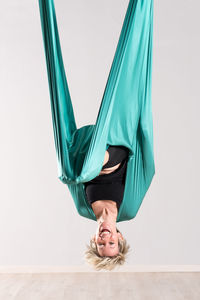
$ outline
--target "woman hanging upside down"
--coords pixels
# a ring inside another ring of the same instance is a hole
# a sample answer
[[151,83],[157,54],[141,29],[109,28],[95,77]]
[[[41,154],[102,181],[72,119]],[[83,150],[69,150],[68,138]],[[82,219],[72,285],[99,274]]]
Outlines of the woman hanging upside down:
[[84,184],[87,200],[90,204],[96,217],[98,225],[96,233],[91,239],[85,256],[88,263],[92,264],[97,269],[106,269],[111,270],[117,265],[122,265],[125,261],[125,255],[127,254],[129,247],[126,242],[121,233],[116,227],[116,222],[118,213],[123,197],[125,185],[127,161],[128,161],[129,150],[123,146],[109,146],[108,150],[106,151],[102,170],[99,175],[92,180]]
[[[95,125],[87,125],[77,129],[71,98],[64,67],[54,4],[54,0],[39,0],[39,4],[48,75],[52,115],[54,135],[57,157],[59,179],[68,187],[80,216],[97,221],[98,225],[97,232],[91,239],[86,254],[86,258],[89,263],[93,264],[96,269],[112,269],[117,265],[123,264],[129,248],[121,233],[116,227],[116,222],[127,221],[135,218],[155,173],[153,141],[153,124],[151,99],[152,67],[153,19],[153,0],[130,0],[127,9],[119,39],[103,95]],[[101,172],[97,176],[94,158],[103,161],[102,153],[107,149]],[[93,173],[96,177],[91,180]],[[109,145],[108,149],[104,146]]]

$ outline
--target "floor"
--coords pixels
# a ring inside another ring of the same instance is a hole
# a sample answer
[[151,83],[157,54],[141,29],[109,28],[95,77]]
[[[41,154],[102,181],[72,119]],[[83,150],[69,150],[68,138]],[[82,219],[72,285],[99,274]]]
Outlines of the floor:
[[105,272],[93,273],[48,273],[6,274],[0,274],[0,300],[61,300],[65,299],[70,300],[89,300],[112,299],[119,300],[123,299],[140,300],[200,300],[200,272],[163,272],[159,273],[153,272],[139,273]]

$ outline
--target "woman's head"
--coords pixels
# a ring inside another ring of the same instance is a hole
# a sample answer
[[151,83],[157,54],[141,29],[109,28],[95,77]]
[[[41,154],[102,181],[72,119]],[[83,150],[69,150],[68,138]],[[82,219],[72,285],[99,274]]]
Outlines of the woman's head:
[[124,264],[129,248],[130,248],[126,241],[123,237],[120,231],[116,227],[115,229],[109,228],[110,229],[99,227],[97,231],[95,236],[92,237],[90,241],[90,245],[87,245],[87,250],[85,254],[86,261],[90,264],[92,264],[95,269],[98,270],[102,269],[111,270],[117,266]]
[[99,222],[96,232],[96,233],[93,238],[94,243],[95,242],[98,252],[100,256],[114,256],[118,254],[119,252],[119,240],[123,240],[123,237],[121,233],[116,228],[116,222],[111,222],[111,220],[103,220],[103,222]]

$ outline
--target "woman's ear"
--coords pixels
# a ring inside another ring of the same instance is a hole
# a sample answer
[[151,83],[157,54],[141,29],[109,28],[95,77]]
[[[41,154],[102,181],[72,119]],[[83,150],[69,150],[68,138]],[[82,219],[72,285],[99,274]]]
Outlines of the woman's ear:
[[124,239],[121,233],[120,232],[116,233],[118,234],[118,238],[122,240],[124,240]]

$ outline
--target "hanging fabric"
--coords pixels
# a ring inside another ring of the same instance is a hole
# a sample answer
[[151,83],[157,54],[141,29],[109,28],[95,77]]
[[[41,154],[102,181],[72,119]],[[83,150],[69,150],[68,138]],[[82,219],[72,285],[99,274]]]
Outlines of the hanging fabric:
[[80,215],[89,219],[96,220],[94,213],[86,198],[84,187],[84,182],[90,181],[100,173],[103,163],[106,149],[111,145],[119,145],[127,147],[130,152],[128,160],[125,187],[123,200],[118,213],[117,222],[129,220],[135,217],[155,173],[153,142],[152,102],[151,97],[152,71],[152,46],[153,24],[153,0],[130,0],[125,17],[114,57],[95,124],[87,125],[77,129],[62,57],[54,4],[54,0],[39,0],[41,23],[46,59],[51,105],[52,117],[58,168],[58,178],[67,185],[72,196],[77,210]]

